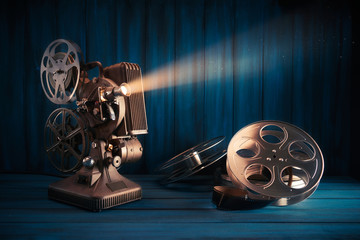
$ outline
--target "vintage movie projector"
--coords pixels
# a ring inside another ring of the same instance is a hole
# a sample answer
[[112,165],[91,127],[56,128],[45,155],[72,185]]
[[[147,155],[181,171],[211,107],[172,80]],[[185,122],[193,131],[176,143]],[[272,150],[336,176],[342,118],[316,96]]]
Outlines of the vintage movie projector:
[[[48,198],[91,210],[97,211],[140,199],[142,195],[141,187],[137,184],[120,175],[117,171],[121,164],[137,161],[141,158],[143,149],[137,135],[148,133],[141,69],[137,64],[123,62],[103,68],[101,62],[84,63],[80,48],[73,42],[63,39],[59,39],[52,42],[45,51],[41,63],[40,77],[43,90],[48,99],[52,102],[59,105],[72,103],[75,110],[67,108],[59,108],[52,112],[45,123],[45,149],[52,164],[55,168],[64,173],[77,173],[64,179],[49,185],[48,192]],[[90,80],[88,76],[88,71],[97,67],[100,75]]]

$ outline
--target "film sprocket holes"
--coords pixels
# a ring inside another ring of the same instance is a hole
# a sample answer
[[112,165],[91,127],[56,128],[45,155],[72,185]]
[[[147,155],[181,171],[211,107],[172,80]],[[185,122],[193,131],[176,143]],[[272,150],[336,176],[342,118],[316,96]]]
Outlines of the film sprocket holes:
[[[60,181],[50,184],[48,191],[49,198],[91,210],[97,211],[136,200],[141,199],[141,187],[137,184],[120,175],[117,171],[121,164],[137,161],[141,158],[143,149],[137,135],[148,133],[141,69],[137,64],[123,62],[104,68],[100,62],[84,63],[81,50],[78,45],[70,41],[62,39],[56,39],[46,48],[41,62],[40,75],[42,87],[47,98],[55,104],[67,104],[76,101],[76,109],[60,108],[51,113],[45,125],[45,149],[53,166],[60,171],[66,173],[76,172],[76,174]],[[100,75],[92,80],[88,79],[88,71],[97,67]]]

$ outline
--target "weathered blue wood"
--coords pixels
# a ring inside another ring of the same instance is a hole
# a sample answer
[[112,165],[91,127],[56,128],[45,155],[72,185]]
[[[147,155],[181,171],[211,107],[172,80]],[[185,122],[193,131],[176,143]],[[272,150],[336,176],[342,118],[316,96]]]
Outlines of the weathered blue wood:
[[331,223],[307,224],[288,224],[280,223],[276,224],[262,223],[255,224],[247,223],[224,223],[220,222],[216,223],[183,223],[180,225],[172,222],[164,223],[160,223],[155,219],[150,223],[119,223],[120,218],[118,221],[109,223],[97,223],[95,227],[90,227],[88,223],[66,223],[58,224],[50,223],[28,224],[24,223],[16,224],[0,224],[0,228],[5,229],[0,235],[4,239],[86,239],[92,239],[99,236],[102,239],[187,239],[238,239],[242,238],[247,239],[358,239],[360,224],[356,223],[348,224]]
[[[170,199],[177,198],[181,199],[202,198],[207,198],[211,197],[211,191],[196,192],[192,191],[192,192],[181,191],[153,188],[155,189],[143,189],[143,198],[165,198]],[[317,199],[353,199],[355,198],[360,199],[360,190],[317,190],[310,198]],[[46,198],[47,190],[47,185],[39,188],[33,188],[31,187],[27,190],[23,188],[3,188],[4,194],[18,194],[21,196],[22,193],[27,193],[31,199],[35,196],[32,194],[43,194]],[[0,197],[5,199],[5,196]]]
[[[343,128],[339,125],[350,126],[351,118],[347,119],[350,114],[350,108],[351,104],[349,94],[344,94],[344,83],[340,78],[346,76],[350,73],[351,64],[346,59],[349,53],[345,53],[346,49],[351,49],[351,44],[349,40],[351,34],[351,30],[347,25],[350,17],[341,16],[339,12],[332,12],[332,17],[327,18],[331,21],[326,22],[321,30],[323,44],[320,48],[319,65],[320,65],[319,74],[319,80],[315,86],[323,90],[316,99],[320,104],[316,105],[317,117],[319,127],[315,130],[314,136],[319,136],[321,146],[323,146],[324,157],[327,159],[328,173],[334,174],[335,169],[339,172],[343,172],[350,167],[350,162],[342,160],[341,164],[336,160],[339,158],[333,156],[341,156],[341,159],[350,159],[351,146],[350,142],[351,128]],[[336,129],[339,131],[334,131],[325,138],[326,132],[319,130],[325,123],[328,129]],[[337,47],[337,51],[328,51]],[[323,107],[319,105],[326,103]],[[340,141],[339,133],[342,136]],[[341,112],[341,114],[335,114]]]
[[246,125],[262,119],[263,101],[262,103],[263,93],[263,74],[268,72],[263,72],[263,54],[264,38],[263,34],[264,20],[264,9],[265,11],[264,1],[249,1],[234,1],[234,17],[233,56],[234,71],[233,100],[233,134]]
[[342,223],[360,223],[360,210],[357,205],[346,209],[339,209],[335,208],[329,209],[315,209],[310,206],[306,207],[288,207],[284,208],[274,207],[267,207],[262,209],[245,211],[222,211],[215,209],[189,209],[185,208],[181,209],[128,209],[106,210],[94,216],[93,212],[77,208],[62,208],[60,204],[50,210],[48,209],[0,209],[0,214],[2,218],[1,222],[6,223],[26,222],[28,223],[37,222],[35,223],[48,222],[60,223],[67,222],[87,222],[91,223],[104,222],[123,222],[146,223],[151,222],[155,219],[159,222],[189,223],[192,222],[213,223],[217,222],[256,223],[331,223],[337,222]]
[[229,142],[232,136],[233,120],[233,62],[233,32],[234,22],[233,13],[234,5],[230,0],[227,5],[220,0],[212,0],[210,1],[205,1],[204,26],[205,43],[204,50],[204,70],[205,74],[204,79],[204,117],[203,121],[204,129],[204,138],[207,140],[220,136],[226,136],[225,142]]
[[[204,141],[204,128],[203,124],[204,116],[204,29],[204,0],[198,0],[196,1],[190,0],[184,1],[176,1],[175,10],[175,17],[176,21],[175,36],[176,41],[175,50],[176,57],[175,68],[175,100],[174,104],[175,118],[175,127],[174,131],[175,137],[174,156]],[[169,141],[169,139],[163,139],[163,141]]]
[[[146,67],[143,76],[146,104],[148,127],[149,134],[145,135],[144,154],[144,158],[147,159],[146,166],[150,173],[155,172],[159,165],[174,156],[174,125],[175,121],[174,116],[175,62],[175,2],[164,0],[147,1],[147,11],[148,13],[146,25],[147,29],[146,54]],[[155,145],[162,146],[161,150],[151,147]],[[163,46],[169,46],[169,48],[163,48]]]
[[[22,181],[26,180],[31,182],[34,181],[54,181],[60,179],[60,176],[56,175],[37,174],[29,173],[4,173],[0,172],[0,181],[7,181],[11,182],[16,181]],[[359,181],[351,177],[347,176],[326,176],[321,179],[321,184],[329,184],[327,183],[336,184],[355,184],[355,185],[359,184]],[[147,182],[150,181],[156,181],[158,175],[125,174],[123,175],[125,176],[139,181],[143,180]],[[212,178],[212,176],[206,175],[196,175],[191,177],[193,178],[203,180]]]
[[[160,198],[171,199],[184,199],[201,198],[205,199],[210,198],[212,193],[210,191],[206,192],[191,192],[171,190],[161,189],[144,189],[142,194],[143,198],[154,199]],[[316,199],[360,199],[360,190],[318,190],[309,198]],[[22,188],[18,189],[17,188],[11,189],[3,189],[4,196],[0,198],[10,199],[4,195],[6,194],[17,194],[22,197],[22,193],[26,193],[31,198],[37,198],[32,194],[42,194],[46,199],[47,195],[47,186],[40,188],[30,188],[28,191]]]
[[87,52],[86,61],[93,61],[100,60],[104,66],[106,66],[117,63],[121,61],[138,63],[141,66],[145,66],[145,44],[139,44],[141,43],[145,43],[145,16],[145,1],[111,1],[113,0],[103,1],[90,0],[86,2],[86,12],[84,13],[87,17],[87,26],[86,30],[87,34],[86,48],[83,50]]
[[[211,202],[211,195],[204,198],[144,198],[138,201],[112,208],[112,210],[150,210],[148,209],[157,210],[212,210],[217,207]],[[53,209],[75,209],[76,207],[52,201],[47,198],[46,193],[42,194],[39,194],[35,197],[27,197],[9,198],[5,197],[0,199],[1,209],[32,209],[36,206],[37,209],[47,209],[51,211]],[[360,203],[359,199],[335,199],[318,199],[310,198],[305,201],[289,207],[290,211],[295,210],[313,208],[327,210],[336,210],[351,211],[357,208]],[[284,211],[284,209],[271,206],[267,206],[274,211]]]
[[[158,176],[135,175],[127,177],[143,185],[143,199],[135,202],[119,206],[97,213],[90,212],[79,208],[47,199],[47,188],[48,184],[58,179],[52,176],[8,174],[0,174],[0,188],[3,192],[0,196],[0,239],[37,239],[41,238],[54,239],[83,239],[92,238],[101,233],[101,239],[118,238],[160,239],[179,238],[239,238],[274,239],[281,238],[342,239],[359,239],[360,219],[360,183],[348,178],[334,178],[324,179],[319,188],[310,198],[297,204],[286,207],[269,206],[261,209],[242,211],[225,211],[217,210],[211,199],[211,191],[200,192],[183,189],[181,191],[162,187],[155,182]],[[198,179],[205,179],[209,176],[199,176]]]
[[[350,160],[351,108],[350,94],[352,87],[350,74],[352,49],[357,44],[352,38],[353,20],[350,2],[323,1],[310,3],[279,1],[219,1],[216,6],[210,1],[166,1],[162,2],[138,0],[119,1],[111,0],[54,1],[34,0],[7,0],[2,5],[0,26],[4,36],[1,40],[1,53],[5,56],[1,61],[1,80],[0,101],[5,103],[2,109],[6,116],[0,119],[0,123],[3,127],[0,148],[0,169],[13,171],[24,170],[48,173],[53,171],[43,150],[42,138],[44,123],[50,112],[56,108],[43,94],[39,81],[40,60],[47,45],[56,38],[66,38],[75,41],[83,49],[87,61],[99,60],[105,65],[126,61],[139,63],[146,75],[148,69],[161,68],[163,64],[172,64],[173,57],[177,60],[176,86],[168,92],[169,96],[174,92],[174,101],[167,102],[166,109],[154,109],[154,103],[168,100],[167,93],[151,94],[145,97],[149,105],[148,118],[153,122],[158,118],[164,118],[159,122],[175,120],[174,127],[167,125],[165,133],[158,129],[159,123],[150,125],[151,135],[144,145],[144,149],[152,149],[139,163],[126,167],[129,171],[138,173],[153,172],[154,161],[159,164],[168,158],[216,134],[229,136],[228,129],[232,124],[234,133],[246,124],[265,118],[286,120],[303,127],[317,140],[325,155],[326,174],[349,175],[353,165]],[[229,90],[230,75],[233,75],[233,97],[224,90]],[[205,56],[212,54],[210,47],[220,42],[215,49],[215,58]],[[207,85],[209,78],[216,78],[215,85]],[[155,46],[156,33],[163,44]],[[164,9],[163,14],[156,14],[158,5]],[[165,148],[167,153],[160,156],[152,152],[162,152]],[[175,143],[172,149],[167,148],[170,141]],[[215,101],[214,110],[210,113],[209,108]],[[172,52],[174,56],[165,56]]]
[[[191,192],[210,192],[212,188],[212,176],[193,176],[194,181],[193,184],[179,184],[173,184],[171,189],[158,183],[160,177],[156,175],[124,175],[128,178],[138,183],[146,190],[155,190],[157,189],[165,191],[166,189],[173,190],[179,190]],[[321,180],[320,184],[314,195],[311,196],[311,198],[331,197],[335,198],[348,198],[348,195],[353,198],[359,196],[358,190],[360,190],[360,185],[358,181],[348,177],[326,177]],[[19,189],[19,191],[31,191],[36,189],[45,191],[50,183],[60,180],[61,178],[50,176],[26,174],[0,174],[0,182],[2,189],[14,190]],[[202,181],[201,184],[195,185],[196,181]],[[347,190],[355,190],[350,192]],[[331,190],[329,191],[322,191],[324,190]],[[204,185],[207,183],[208,181],[208,185]]]
[[[50,176],[44,175],[22,174],[0,174],[0,183],[2,189],[18,189],[28,191],[38,188],[39,189],[46,189],[49,184],[56,181],[60,180],[61,178]],[[321,180],[319,187],[316,192],[323,190],[331,190],[333,193],[335,190],[339,190],[344,193],[348,190],[360,190],[360,185],[358,181],[353,179],[349,177],[326,177]],[[124,175],[134,181],[138,183],[145,189],[161,189],[165,190],[166,188],[157,182],[160,178],[155,175]],[[194,176],[193,179],[198,181],[200,180],[204,182],[209,181],[210,185],[212,177],[210,176]],[[185,184],[177,184],[176,186],[181,185],[186,191],[186,186],[190,187]],[[206,186],[202,189],[201,185],[199,188],[203,191],[210,188]],[[190,186],[193,187],[194,189],[194,183]]]
[[[39,146],[43,146],[41,139],[44,134],[35,127],[26,127],[26,123],[43,128],[46,119],[51,111],[53,104],[48,101],[42,90],[40,80],[40,64],[44,50],[49,43],[56,39],[57,35],[56,30],[55,7],[53,3],[35,1],[32,3],[24,1],[13,2],[9,1],[5,6],[1,8],[1,13],[7,13],[5,25],[9,29],[3,28],[9,38],[7,44],[1,44],[1,53],[8,57],[0,64],[1,70],[4,74],[1,80],[1,102],[9,101],[5,99],[11,99],[12,104],[8,104],[4,107],[4,111],[8,113],[6,118],[3,118],[0,122],[4,129],[1,136],[7,136],[1,140],[0,149],[1,162],[0,160],[0,168],[7,170],[14,169],[23,170],[27,169],[31,171],[36,170],[42,171],[50,166],[47,163],[43,164],[45,158],[45,154],[39,156]],[[9,140],[16,135],[19,140],[17,144],[13,144],[15,140]],[[16,65],[16,69],[9,70]],[[27,52],[26,49],[31,49],[31,52]],[[22,146],[21,151],[19,151],[19,146]],[[12,161],[17,158],[19,161]],[[27,9],[30,5],[33,7]],[[10,48],[11,45],[16,47]],[[33,34],[36,30],[37,34]]]
[[286,8],[278,3],[273,3],[266,1],[264,5],[264,17],[268,21],[264,22],[263,30],[264,28],[263,69],[263,86],[262,91],[263,97],[262,101],[263,107],[263,119],[272,120],[280,120],[288,122],[291,122],[291,116],[292,108],[291,104],[292,92],[292,56],[293,58],[292,49],[296,47],[292,44],[293,33],[293,16],[290,14],[286,14]]

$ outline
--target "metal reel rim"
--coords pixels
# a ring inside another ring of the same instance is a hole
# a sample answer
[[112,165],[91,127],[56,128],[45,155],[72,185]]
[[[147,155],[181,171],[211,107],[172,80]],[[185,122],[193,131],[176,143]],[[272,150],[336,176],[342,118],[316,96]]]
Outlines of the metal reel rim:
[[206,157],[208,158],[203,159],[203,163],[192,169],[189,169],[184,167],[177,169],[177,172],[170,172],[172,173],[166,175],[166,177],[163,181],[164,184],[168,184],[176,182],[184,179],[199,172],[204,169],[212,165],[222,158],[226,155],[226,151],[222,150],[217,152],[211,156]]
[[[173,157],[169,160],[167,161],[163,164],[161,166],[159,169],[159,171],[163,171],[170,167],[172,167],[185,161],[191,157],[190,153],[194,153],[196,149],[207,144],[212,143],[211,145],[210,145],[198,152],[200,154],[205,151],[206,151],[211,148],[216,146],[223,142],[225,138],[224,136],[219,136],[206,141],[201,143],[184,151],[177,155]],[[185,156],[186,154],[186,157],[181,158],[181,156]]]

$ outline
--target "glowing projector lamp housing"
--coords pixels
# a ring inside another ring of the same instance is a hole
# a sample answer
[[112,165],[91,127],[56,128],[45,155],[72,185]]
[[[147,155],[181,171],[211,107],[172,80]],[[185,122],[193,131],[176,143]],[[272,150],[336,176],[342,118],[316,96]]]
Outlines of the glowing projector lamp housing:
[[297,203],[307,198],[317,189],[324,170],[324,161],[322,153],[318,145],[311,136],[296,126],[280,121],[259,121],[246,126],[237,132],[230,141],[227,152],[227,172],[232,182],[235,186],[247,191],[249,199],[256,199],[262,196],[273,200],[273,205],[280,206],[284,206]]

